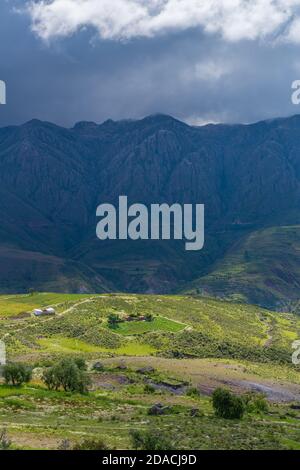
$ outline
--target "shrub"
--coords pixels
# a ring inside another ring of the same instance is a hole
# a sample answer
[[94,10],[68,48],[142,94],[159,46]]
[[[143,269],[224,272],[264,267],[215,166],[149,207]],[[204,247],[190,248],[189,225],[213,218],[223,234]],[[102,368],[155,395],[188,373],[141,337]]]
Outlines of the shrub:
[[168,406],[163,406],[163,405],[159,403],[151,406],[148,411],[148,415],[154,416],[158,416],[163,415],[170,411],[170,407]]
[[155,393],[155,389],[154,386],[153,386],[150,384],[146,384],[144,387],[144,392],[148,394],[152,394]]
[[71,448],[71,444],[69,440],[68,439],[64,439],[59,443],[58,448],[58,450],[64,451],[72,449]]
[[190,397],[197,398],[201,395],[199,390],[195,387],[191,387],[186,391],[186,395]]
[[145,321],[150,322],[152,322],[154,319],[153,314],[149,313],[148,312],[145,316]]
[[84,393],[88,391],[89,380],[87,375],[83,369],[78,366],[75,360],[69,359],[63,359],[55,365],[45,371],[43,375],[43,380],[45,384],[49,390],[59,390],[61,387],[65,391]]
[[8,450],[11,446],[11,441],[8,437],[6,428],[3,428],[0,432],[0,450]]
[[108,323],[109,327],[113,328],[117,326],[116,325],[120,322],[120,319],[118,315],[114,313],[110,313],[108,317]]
[[5,366],[4,365],[3,375],[6,383],[15,386],[21,386],[22,384],[30,382],[32,376],[32,372],[31,368],[28,367],[23,364],[12,363]]
[[136,450],[159,451],[164,451],[171,450],[175,449],[174,443],[165,435],[163,433],[153,430],[145,431],[131,430],[130,433],[130,437],[133,449]]
[[80,370],[86,371],[87,369],[87,365],[85,359],[81,357],[76,357],[78,358],[74,358],[74,362]]
[[93,451],[104,450],[108,450],[107,446],[106,445],[103,440],[89,439],[87,438],[81,442],[76,444],[73,446],[73,450],[89,450]]
[[212,398],[213,406],[216,416],[226,419],[240,419],[243,417],[245,410],[245,404],[242,398],[235,395],[228,390],[221,388],[219,388],[214,391]]
[[96,362],[94,365],[93,363],[92,370],[99,372],[99,371],[103,371],[104,369],[104,364],[100,362]]
[[268,412],[268,403],[264,394],[263,393],[249,392],[243,396],[243,398],[246,408],[248,412],[261,412],[265,413]]

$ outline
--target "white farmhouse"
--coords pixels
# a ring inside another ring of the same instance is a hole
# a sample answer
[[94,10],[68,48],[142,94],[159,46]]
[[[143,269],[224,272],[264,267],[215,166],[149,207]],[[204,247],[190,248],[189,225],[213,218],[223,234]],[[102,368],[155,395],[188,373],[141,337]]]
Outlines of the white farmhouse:
[[43,314],[43,310],[39,309],[35,309],[34,311],[34,315],[37,316],[42,316]]

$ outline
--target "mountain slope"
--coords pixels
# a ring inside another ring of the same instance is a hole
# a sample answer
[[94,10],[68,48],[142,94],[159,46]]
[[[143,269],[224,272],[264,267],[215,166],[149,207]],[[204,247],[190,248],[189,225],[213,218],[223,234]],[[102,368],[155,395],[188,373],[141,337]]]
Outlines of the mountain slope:
[[[300,224],[300,116],[247,125],[191,127],[168,116],[156,115],[137,121],[107,121],[100,125],[86,122],[79,123],[72,129],[65,129],[52,124],[34,120],[21,126],[14,126],[0,129],[0,262],[2,269],[0,291],[25,291],[30,287],[58,290],[92,290],[96,291],[119,290],[168,293],[183,289],[196,279],[204,279],[239,242],[252,233],[265,228]],[[129,203],[204,203],[206,207],[206,246],[201,252],[187,253],[182,242],[101,242],[95,237],[96,219],[96,207],[103,202],[117,203],[119,195],[128,195]],[[297,281],[288,289],[264,294],[267,266],[259,266],[263,287],[257,302],[274,306],[281,298],[298,298],[299,271],[291,264],[291,274]],[[51,275],[50,282],[35,269],[36,257],[33,253],[50,256],[73,268],[63,270],[68,281],[60,282],[61,274]],[[9,269],[9,260],[5,253],[7,245],[14,251],[13,269]],[[210,283],[210,293],[219,295],[223,285]],[[23,274],[24,255],[30,276]],[[280,279],[280,273],[273,272],[275,285]],[[277,253],[280,260],[284,255],[284,249]],[[83,281],[77,273],[84,270]],[[224,283],[226,294],[230,288]],[[19,280],[13,273],[19,272]],[[237,284],[231,283],[233,290]]]
[[300,226],[284,226],[269,228],[253,232],[238,242],[213,269],[209,274],[193,282],[191,292],[197,290],[209,295],[255,303],[266,306],[276,306],[280,309],[287,310],[291,307],[287,303],[299,301],[300,289]]

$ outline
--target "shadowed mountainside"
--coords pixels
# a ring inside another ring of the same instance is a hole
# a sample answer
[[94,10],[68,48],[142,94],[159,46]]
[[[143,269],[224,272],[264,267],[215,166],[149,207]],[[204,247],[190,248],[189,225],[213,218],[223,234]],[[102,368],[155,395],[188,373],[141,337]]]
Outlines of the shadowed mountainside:
[[[285,247],[278,243],[276,228],[261,232],[263,228],[300,225],[300,116],[257,123],[252,125],[210,125],[202,127],[191,127],[168,116],[156,115],[137,121],[106,121],[101,125],[85,122],[77,123],[73,129],[65,129],[49,123],[33,120],[21,126],[13,126],[0,129],[0,212],[1,216],[0,239],[0,292],[24,292],[30,287],[42,290],[54,290],[75,292],[121,290],[141,292],[172,292],[192,286],[193,291],[203,289],[214,295],[230,296],[238,292],[247,300],[273,307],[278,301],[298,298],[300,275],[295,263],[289,263],[283,277],[292,276],[294,280],[286,290],[282,283],[282,269],[276,265],[285,262],[286,246],[290,257],[299,256],[298,245],[294,243],[294,231],[285,233]],[[117,203],[118,196],[128,195],[129,203],[204,203],[206,207],[206,243],[203,251],[192,253],[185,252],[183,242],[101,242],[95,237],[96,207],[103,202]],[[262,250],[256,252],[256,241],[251,246],[251,275],[244,269],[244,276],[236,276],[232,267],[227,276],[228,262],[236,251],[243,257],[248,249],[242,246],[252,237],[261,239],[263,232],[273,256],[262,256]],[[226,280],[213,274],[216,269],[226,273]],[[267,292],[270,287],[270,276],[268,270],[272,271],[272,296]],[[260,292],[257,296],[257,281],[258,277]],[[228,276],[237,282],[228,282]]]

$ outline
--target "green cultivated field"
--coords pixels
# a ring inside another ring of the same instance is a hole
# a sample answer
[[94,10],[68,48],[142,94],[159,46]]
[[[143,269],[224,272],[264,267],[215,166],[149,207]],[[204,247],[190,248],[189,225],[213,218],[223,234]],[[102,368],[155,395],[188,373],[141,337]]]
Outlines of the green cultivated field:
[[[293,404],[300,402],[300,368],[291,364],[292,342],[300,337],[300,317],[287,313],[277,313],[257,307],[207,298],[183,296],[156,296],[116,294],[96,295],[38,294],[0,297],[0,338],[5,341],[9,361],[29,363],[35,370],[30,384],[20,387],[0,385],[0,428],[5,427],[14,448],[34,449],[59,448],[65,438],[71,447],[86,438],[103,439],[109,448],[132,449],[129,431],[156,429],[175,437],[174,446],[179,449],[300,449],[300,411]],[[65,357],[83,357],[88,363],[91,382],[89,394],[83,395],[68,392],[47,390],[41,379],[44,368]],[[213,412],[210,395],[218,386],[227,387],[237,394],[253,391],[264,393],[270,403],[268,411],[247,413],[242,420],[227,421],[216,417]],[[108,318],[113,313],[124,319],[129,315],[144,316],[151,313],[153,321],[124,321],[115,327],[109,327]],[[57,316],[40,318],[19,315],[37,307],[55,306]],[[158,402],[167,407],[162,416],[149,416],[149,408]],[[93,371],[93,364],[101,362],[101,370]],[[191,387],[199,392],[188,393]]]

